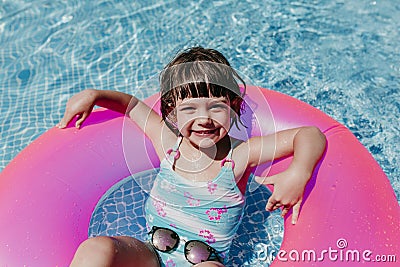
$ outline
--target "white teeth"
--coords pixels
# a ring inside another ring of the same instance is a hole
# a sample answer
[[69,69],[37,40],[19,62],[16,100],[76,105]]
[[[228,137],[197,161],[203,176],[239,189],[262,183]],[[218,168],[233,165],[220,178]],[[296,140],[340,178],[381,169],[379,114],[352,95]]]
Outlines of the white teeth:
[[205,130],[203,131],[195,131],[196,133],[201,134],[210,134],[214,133],[215,130]]

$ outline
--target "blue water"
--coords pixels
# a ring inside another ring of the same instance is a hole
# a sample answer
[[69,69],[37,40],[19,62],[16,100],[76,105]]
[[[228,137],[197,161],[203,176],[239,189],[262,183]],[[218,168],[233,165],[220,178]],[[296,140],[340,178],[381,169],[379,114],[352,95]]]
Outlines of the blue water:
[[[400,31],[400,1],[387,0],[377,1],[340,0],[278,1],[269,0],[227,1],[89,1],[3,0],[0,4],[0,97],[1,104],[0,139],[0,171],[23,149],[48,129],[56,124],[62,116],[67,99],[75,93],[85,88],[113,89],[135,94],[140,99],[157,92],[157,75],[165,64],[180,50],[195,45],[216,48],[228,58],[233,66],[253,84],[282,92],[300,99],[320,109],[348,127],[372,154],[389,178],[399,200],[400,198],[400,171],[398,159],[400,154],[400,129],[398,117],[400,113]],[[141,90],[143,84],[147,85],[147,90]]]

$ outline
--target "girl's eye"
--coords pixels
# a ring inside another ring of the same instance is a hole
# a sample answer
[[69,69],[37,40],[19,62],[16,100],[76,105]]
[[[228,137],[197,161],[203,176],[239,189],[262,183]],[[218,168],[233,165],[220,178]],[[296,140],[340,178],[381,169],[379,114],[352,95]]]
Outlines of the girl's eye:
[[181,111],[193,111],[196,109],[193,107],[184,107],[179,110]]
[[213,105],[212,104],[211,109],[216,110],[223,110],[227,109],[227,106],[222,104],[215,104],[217,105]]

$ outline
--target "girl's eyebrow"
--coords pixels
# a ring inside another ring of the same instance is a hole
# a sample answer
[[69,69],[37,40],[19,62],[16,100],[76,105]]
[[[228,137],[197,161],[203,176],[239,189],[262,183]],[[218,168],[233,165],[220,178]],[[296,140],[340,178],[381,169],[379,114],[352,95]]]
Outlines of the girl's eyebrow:
[[229,101],[225,98],[223,97],[216,99],[211,99],[211,103],[221,103],[228,104]]
[[228,99],[224,99],[226,98],[219,100],[217,101],[220,102],[227,104],[229,103]]
[[189,102],[185,101],[186,102],[182,102],[177,105],[178,106],[182,106],[191,105],[195,104],[193,102]]
[[[220,98],[211,98],[209,102],[209,104],[224,104],[228,105],[229,103],[228,99],[222,97]],[[189,100],[185,101],[183,101],[177,105],[181,106],[190,105],[194,105],[198,104],[198,102]],[[200,99],[202,98],[198,98],[196,99]]]
[[214,100],[209,103],[211,105],[225,105],[229,106],[229,101],[226,99],[221,99],[217,100]]

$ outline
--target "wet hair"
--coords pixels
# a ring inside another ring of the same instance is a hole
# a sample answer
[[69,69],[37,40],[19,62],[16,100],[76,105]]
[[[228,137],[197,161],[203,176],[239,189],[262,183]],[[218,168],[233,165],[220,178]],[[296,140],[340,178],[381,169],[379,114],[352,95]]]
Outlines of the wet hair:
[[[167,64],[160,76],[161,98],[161,112],[163,120],[171,127],[175,120],[174,112],[177,101],[187,98],[214,97],[223,97],[229,100],[231,111],[231,123],[238,127],[238,121],[243,124],[240,119],[243,109],[243,97],[246,91],[246,86],[244,81],[230,65],[227,59],[219,52],[213,49],[206,49],[202,47],[193,47],[178,54],[171,62]],[[239,86],[238,81],[243,85],[242,91]]]

